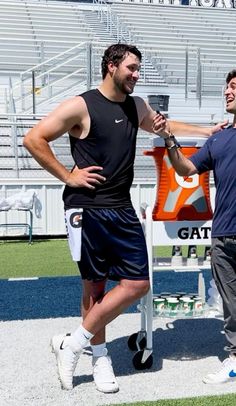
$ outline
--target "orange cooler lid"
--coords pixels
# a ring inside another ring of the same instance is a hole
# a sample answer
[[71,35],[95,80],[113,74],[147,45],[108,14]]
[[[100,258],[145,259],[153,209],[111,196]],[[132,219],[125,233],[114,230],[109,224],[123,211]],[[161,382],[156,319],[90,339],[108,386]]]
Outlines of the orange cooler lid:
[[[174,169],[170,163],[167,151],[165,147],[164,140],[160,137],[153,138],[153,149],[150,151],[145,151],[145,155],[153,156],[155,160],[157,172],[157,190],[156,201],[153,210],[153,220],[169,221],[173,220],[181,221],[186,220],[190,221],[195,220],[208,220],[212,218],[212,212],[210,200],[209,181],[209,174],[208,172],[188,178],[177,176]],[[180,137],[179,140],[184,155],[187,156],[191,155],[206,142],[207,138],[199,137]]]

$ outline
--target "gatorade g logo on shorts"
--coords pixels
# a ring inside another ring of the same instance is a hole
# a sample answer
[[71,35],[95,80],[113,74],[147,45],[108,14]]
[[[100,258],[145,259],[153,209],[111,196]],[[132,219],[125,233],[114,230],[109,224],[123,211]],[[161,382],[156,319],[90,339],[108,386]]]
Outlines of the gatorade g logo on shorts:
[[71,254],[73,260],[77,262],[80,261],[81,257],[82,234],[82,225],[83,209],[81,208],[74,208],[70,209],[65,210],[65,221],[69,246]]
[[[143,152],[146,155],[154,156],[156,166],[158,183],[156,200],[153,211],[153,220],[158,220],[162,221],[175,220],[181,221],[186,220],[210,220],[213,214],[210,201],[209,180],[209,172],[200,175],[196,174],[189,177],[180,177],[175,171],[170,161],[165,147],[157,147],[152,150]],[[196,152],[198,147],[187,146],[182,148],[181,151],[185,156],[189,156]]]
[[82,226],[82,213],[80,212],[76,212],[76,211],[72,213],[71,212],[70,219],[70,223],[73,228],[78,228]]

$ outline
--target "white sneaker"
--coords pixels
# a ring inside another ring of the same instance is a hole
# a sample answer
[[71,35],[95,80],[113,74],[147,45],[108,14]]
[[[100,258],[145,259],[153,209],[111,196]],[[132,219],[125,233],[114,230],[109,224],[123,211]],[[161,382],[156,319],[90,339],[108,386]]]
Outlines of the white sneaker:
[[223,361],[221,369],[217,372],[209,374],[204,378],[203,377],[203,382],[205,383],[212,384],[223,383],[232,380],[236,377],[236,361],[235,357],[229,356],[229,358],[228,358]]
[[119,391],[119,388],[118,383],[114,374],[111,358],[107,355],[103,355],[105,356],[97,357],[93,357],[92,363],[93,367],[93,376],[97,391],[98,390],[105,393],[113,393]]
[[73,389],[73,376],[77,363],[79,357],[82,351],[82,347],[76,347],[69,333],[68,335],[60,335],[52,337],[51,344],[52,350],[55,354],[57,362],[58,372],[61,383],[63,389],[69,390]]

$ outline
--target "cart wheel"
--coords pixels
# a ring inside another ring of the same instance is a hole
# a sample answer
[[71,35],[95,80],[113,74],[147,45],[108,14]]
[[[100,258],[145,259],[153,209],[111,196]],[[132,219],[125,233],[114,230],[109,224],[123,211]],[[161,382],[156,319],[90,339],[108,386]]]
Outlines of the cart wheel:
[[133,351],[137,351],[139,349],[144,349],[146,346],[146,338],[144,337],[140,340],[138,344],[139,344],[139,348],[137,347],[137,343],[138,333],[133,333],[129,338],[127,344],[128,342],[128,345],[129,349]]
[[149,369],[152,367],[153,363],[153,358],[152,353],[143,364],[142,361],[141,363],[144,351],[145,350],[141,350],[136,353],[133,358],[133,364],[135,369],[140,370]]

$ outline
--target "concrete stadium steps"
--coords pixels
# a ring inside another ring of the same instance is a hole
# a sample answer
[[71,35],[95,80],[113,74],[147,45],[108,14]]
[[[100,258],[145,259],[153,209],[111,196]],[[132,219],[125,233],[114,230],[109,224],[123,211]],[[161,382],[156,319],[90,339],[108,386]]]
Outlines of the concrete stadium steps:
[[113,43],[117,42],[115,36],[110,33],[108,29],[106,24],[100,20],[98,15],[97,13],[90,10],[84,10],[82,11],[87,24],[88,24],[94,35],[98,41],[104,40],[105,42]]
[[[177,18],[179,9],[172,7],[148,7],[147,5],[143,7],[138,5],[132,8],[127,6],[122,8],[118,5],[114,4],[111,9],[116,11],[123,22],[130,25],[130,29],[135,33],[141,32],[141,36],[144,32],[144,39],[147,30],[150,34],[148,39],[152,38],[157,41],[160,39],[164,41],[166,37],[171,38],[176,41],[180,41],[194,44],[194,38],[200,40],[201,38],[206,41],[213,42],[217,40],[217,45],[219,42],[231,44],[234,43],[234,36],[231,32],[231,36],[223,31],[216,25],[209,24],[208,21],[204,21],[193,16],[188,12],[185,19],[181,9],[181,19],[178,24]],[[159,38],[154,38],[156,33]],[[145,25],[145,20],[149,22]]]
[[[236,49],[235,31],[236,15],[234,8],[225,10],[214,8],[214,10],[205,8],[195,7],[180,7],[145,4],[125,3],[121,4],[117,3],[112,3],[111,8],[112,12],[118,16],[121,23],[131,31],[134,41],[140,46],[152,48],[152,60],[155,65],[160,71],[167,83],[183,85],[185,78],[185,66],[184,61],[178,54],[179,46],[188,47],[189,50],[199,49],[204,71],[204,79],[205,81],[203,89],[204,94],[220,94],[220,88],[224,83],[225,77],[229,64],[233,68],[235,64],[234,56]],[[193,81],[196,76],[196,57],[194,66],[189,65],[189,78]],[[217,64],[221,64],[221,73],[218,72]],[[163,52],[161,47],[167,47],[168,51]],[[228,23],[229,19],[234,23],[229,26]],[[210,83],[211,80],[216,83]]]
[[[16,129],[16,145],[14,145],[14,135],[10,124],[5,124],[1,119],[0,124],[0,178],[14,178],[19,176],[23,178],[36,176],[35,177],[39,178],[43,176],[50,177],[51,175],[44,171],[37,162],[23,146],[23,137],[30,128],[35,125],[37,121],[30,119],[32,120],[25,120],[25,125],[18,122]],[[68,135],[67,134],[52,143],[52,148],[54,152],[67,168],[73,168],[73,161],[71,157]],[[24,120],[22,117],[20,121]]]
[[[37,120],[28,120],[23,124],[18,122],[16,143],[18,157],[16,158],[15,148],[13,144],[13,138],[11,126],[5,124],[1,120],[0,127],[0,178],[8,178],[21,177],[19,178],[33,177],[37,178],[44,177],[50,177],[52,176],[42,169],[39,165],[31,156],[28,151],[24,148],[22,143],[24,134],[34,125],[36,124]],[[140,130],[137,139],[137,149],[135,163],[135,176],[138,178],[155,178],[155,166],[153,161],[148,157],[143,157],[143,151],[152,147],[152,136]],[[68,168],[72,168],[74,164],[73,160],[71,157],[69,139],[68,134],[65,134],[64,136],[54,141],[51,145],[53,151],[60,161]],[[23,117],[20,121],[24,120]]]
[[[115,43],[117,40],[115,36],[109,30],[105,22],[101,22],[98,14],[90,10],[84,10],[84,15],[87,23],[94,32],[98,39],[98,40],[102,40],[106,41],[106,46],[108,46],[112,43]],[[145,61],[145,80],[144,78],[144,73],[141,69],[140,76],[140,81],[144,81],[147,83],[151,83],[159,85],[166,85],[165,81],[163,77],[157,69],[153,65],[151,61],[146,58]],[[127,39],[128,41],[128,36]]]
[[[23,71],[48,59],[78,44],[79,42],[104,40],[108,43],[116,42],[116,38],[111,34],[107,30],[106,24],[99,21],[97,13],[94,13],[94,9],[87,9],[80,5],[73,3],[66,4],[59,2],[36,3],[29,0],[28,2],[13,2],[9,5],[0,0],[0,13],[3,24],[0,28],[0,37],[5,45],[2,50],[0,61],[0,70],[17,69]],[[146,80],[150,83],[164,83],[164,79],[150,62],[150,69],[147,63],[146,76]],[[61,67],[60,72],[69,72],[77,67],[76,60],[74,64],[68,65],[66,69]],[[10,17],[7,25],[7,16],[10,15]]]
[[28,170],[21,169],[20,171],[17,171],[13,169],[2,169],[0,166],[0,178],[6,180],[7,178],[10,182],[11,179],[32,179],[32,184],[35,179],[48,179],[52,178],[52,176],[42,169],[38,168],[40,169],[34,170],[33,168]]
[[12,140],[9,134],[8,136],[6,135],[0,135],[0,145],[1,149],[0,152],[4,157],[4,153],[2,152],[5,148],[9,149],[7,148],[12,148]]
[[[25,178],[35,178],[50,177],[52,176],[43,170],[24,148],[22,144],[23,135],[27,132],[29,128],[35,124],[36,120],[31,120],[31,123],[26,123],[24,127],[21,123],[17,138],[17,147],[18,157],[17,162],[12,144],[11,127],[2,125],[0,134],[0,143],[3,154],[0,154],[0,178],[12,178],[16,177]],[[182,98],[170,98],[170,101],[168,114],[170,119],[177,119],[182,121],[205,125],[221,121],[221,117],[217,117],[217,113],[211,114],[212,111],[216,112],[217,103],[222,101],[213,99],[211,109],[208,105],[210,100],[204,100],[201,110],[196,105],[196,100],[191,99],[184,103]],[[154,161],[152,157],[144,156],[144,151],[152,149],[153,134],[149,134],[139,129],[137,139],[137,144],[134,171],[135,179],[155,179],[156,175],[156,170]],[[73,168],[73,161],[71,157],[68,134],[65,135],[52,143],[52,147],[53,151],[61,162],[69,168]],[[198,114],[193,116],[192,112],[198,110]],[[219,108],[218,115],[221,116],[221,111]]]
[[71,5],[69,6],[60,2],[45,3],[25,2],[15,2],[7,3],[4,1],[0,1],[0,38],[5,45],[1,54],[0,67],[7,68],[15,63],[19,70],[24,70],[31,66],[42,62],[43,59],[47,59],[62,51],[63,48],[67,49],[84,41],[92,40],[94,36],[91,31],[85,20],[82,12],[78,9],[75,11]]
[[[133,30],[140,31],[140,27],[146,30],[150,30],[152,38],[141,39],[136,43],[140,48],[144,48],[148,46],[152,52],[145,61],[145,78],[142,69],[140,82],[164,87],[168,84],[183,87],[185,80],[184,48],[181,27],[186,30],[187,39],[190,43],[189,49],[193,49],[192,44],[193,39],[191,35],[200,38],[200,36],[208,36],[207,40],[202,40],[205,48],[201,48],[201,56],[204,74],[203,91],[207,94],[219,94],[219,82],[223,84],[225,71],[224,66],[226,54],[232,61],[232,49],[231,44],[227,50],[226,41],[221,48],[218,41],[217,51],[212,46],[213,37],[217,38],[222,36],[222,31],[215,27],[209,31],[210,24],[200,11],[200,17],[195,17],[195,11],[190,11],[182,8],[174,7],[168,7],[134,4],[112,4],[111,10],[118,8],[123,18],[135,19],[138,24],[133,23]],[[43,58],[54,56],[60,51],[68,49],[68,45],[74,45],[79,42],[73,36],[77,21],[86,21],[86,39],[89,31],[92,37],[97,39],[102,37],[104,44],[114,42],[114,38],[107,29],[106,22],[98,20],[98,14],[87,7],[83,7],[79,4],[72,5],[68,3],[70,10],[63,13],[64,4],[56,2],[49,3],[42,12],[42,5],[27,1],[27,17],[35,27],[34,36],[38,34],[39,38],[32,51],[29,40],[19,40],[18,44],[23,43],[25,58],[21,58],[21,52],[18,45],[18,50],[14,53],[6,51],[9,55],[7,69],[13,70],[16,58],[18,68],[23,60],[28,68],[35,62],[41,63],[43,51]],[[68,74],[77,68],[83,67],[86,63],[81,57],[61,67],[58,75]],[[189,58],[189,68],[188,77],[191,87],[189,91],[195,93],[194,84],[196,80],[196,55]],[[52,9],[54,13],[55,19],[50,25],[55,27],[54,31],[64,26],[65,37],[62,41],[59,35],[57,39],[50,37],[50,29],[49,24],[52,18]],[[41,96],[37,94],[37,99],[42,108],[47,101],[47,97],[43,98],[44,89],[41,89]],[[82,81],[86,79],[84,73],[77,73],[77,80]],[[40,35],[49,36],[42,50],[40,44],[45,42]],[[219,70],[214,61],[217,55],[217,62],[223,66]],[[100,65],[97,72],[96,83],[99,83]],[[57,90],[55,86],[55,93],[59,94],[61,90],[59,85]],[[0,66],[3,66],[4,60],[0,56]],[[177,17],[173,19],[173,14],[177,13]],[[23,26],[23,20],[18,27]],[[61,18],[65,19],[64,24]],[[159,37],[159,42],[155,37]],[[154,43],[150,42],[154,39]]]
[[[230,24],[231,32],[226,22],[229,17],[234,21],[233,13],[222,10],[195,9],[180,7],[168,7],[126,3],[103,6],[114,11],[127,28],[133,34],[134,42],[141,50],[148,50],[145,58],[146,68],[146,78],[142,68],[140,81],[134,93],[146,99],[148,94],[170,95],[168,111],[168,118],[203,125],[210,125],[227,117],[224,111],[221,92],[225,79],[225,74],[234,67],[235,33],[235,24]],[[102,39],[102,46],[94,65],[92,89],[100,82],[100,62],[102,51],[110,44],[116,42],[115,30],[107,32],[106,22],[100,22],[98,13],[91,9],[95,5],[85,6],[80,3],[43,2],[44,12],[39,1],[13,2],[8,6],[5,1],[0,0],[0,21],[2,25],[0,29],[0,69],[1,73],[0,88],[7,84],[7,77],[11,71],[13,84],[18,81],[21,72],[78,44],[77,35],[81,33],[81,38],[97,43],[97,39]],[[44,78],[36,79],[37,94],[35,95],[37,104],[36,109],[37,114],[46,114],[58,105],[61,100],[78,94],[86,90],[86,55],[81,53],[78,58],[68,62],[50,76],[54,84],[52,97],[48,99]],[[2,149],[0,156],[0,178],[51,178],[50,174],[43,170],[22,146],[22,137],[34,122],[25,123],[25,127],[18,123],[17,146],[18,159],[16,159],[11,129],[2,122],[0,133],[0,145]],[[155,167],[153,158],[144,156],[142,152],[152,148],[152,135],[139,130],[135,163],[135,178],[146,179],[155,179]],[[67,134],[52,144],[53,151],[64,164],[69,167],[73,166]],[[196,98],[196,66],[198,47],[200,51],[203,73],[203,92],[201,106]],[[185,100],[185,44],[189,43],[188,99]],[[25,99],[25,112],[32,112],[32,93]],[[56,82],[67,74],[81,68],[85,70],[61,82]],[[19,86],[14,94],[18,111],[22,111],[19,98],[21,94]],[[10,15],[8,25],[15,28],[11,30],[6,27],[6,14]],[[4,96],[3,90],[0,99],[0,112]],[[31,78],[27,88],[32,89]],[[20,35],[18,37],[15,29],[19,30]],[[1,13],[3,4],[5,12]],[[18,11],[13,13],[15,6]],[[8,35],[9,30],[14,36]],[[142,32],[142,38],[137,36]],[[196,10],[199,16],[195,16]]]

